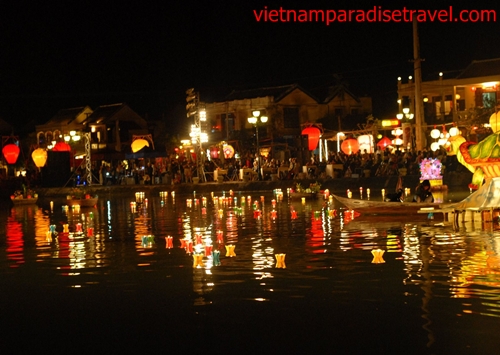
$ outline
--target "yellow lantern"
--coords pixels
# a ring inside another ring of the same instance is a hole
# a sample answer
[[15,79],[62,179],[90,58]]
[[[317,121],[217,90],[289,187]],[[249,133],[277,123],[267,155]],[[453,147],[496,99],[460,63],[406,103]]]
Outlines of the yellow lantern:
[[145,147],[149,147],[149,143],[147,140],[140,138],[135,140],[134,140],[131,145],[132,152],[135,153],[139,151]]
[[36,148],[32,153],[32,158],[35,164],[38,168],[41,168],[45,166],[47,159],[47,152],[46,150],[41,148]]

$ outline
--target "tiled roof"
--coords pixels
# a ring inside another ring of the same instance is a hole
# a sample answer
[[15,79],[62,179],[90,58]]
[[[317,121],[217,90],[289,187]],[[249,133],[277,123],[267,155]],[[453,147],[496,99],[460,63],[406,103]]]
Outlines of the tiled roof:
[[117,112],[127,105],[123,103],[116,103],[118,104],[103,105],[99,106],[88,118],[87,123],[105,122],[107,121],[114,116]]
[[491,76],[500,75],[500,58],[493,58],[495,59],[479,60],[475,60],[470,63],[456,78],[460,79]]
[[84,107],[80,107],[64,109],[59,110],[56,115],[55,115],[47,122],[44,124],[67,124],[71,123],[74,119],[86,109],[89,107],[85,106]]
[[240,100],[261,97],[265,97],[269,96],[273,97],[275,102],[279,101],[294,90],[299,89],[316,100],[316,98],[298,85],[299,84],[290,84],[292,85],[287,85],[271,87],[256,88],[252,89],[240,90],[233,90],[229,95],[225,97],[224,101]]

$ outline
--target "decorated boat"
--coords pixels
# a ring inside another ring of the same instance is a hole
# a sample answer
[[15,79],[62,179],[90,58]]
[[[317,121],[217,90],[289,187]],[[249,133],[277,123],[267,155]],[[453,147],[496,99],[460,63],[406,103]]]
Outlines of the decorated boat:
[[304,198],[309,199],[315,199],[319,197],[322,197],[322,193],[320,191],[321,186],[320,184],[316,182],[317,183],[313,183],[307,188],[303,188],[300,183],[297,183],[295,189],[290,189],[289,194],[290,198],[295,199],[300,199]]
[[27,205],[36,204],[38,200],[38,197],[34,197],[22,198],[24,197],[18,198],[12,198],[11,196],[11,200],[15,206],[22,205]]
[[420,210],[432,212],[434,208],[437,209],[443,206],[438,203],[427,203],[405,202],[393,202],[377,201],[360,199],[356,199],[337,196],[339,195],[332,194],[337,200],[349,209],[358,211],[367,214],[401,214],[418,213]]

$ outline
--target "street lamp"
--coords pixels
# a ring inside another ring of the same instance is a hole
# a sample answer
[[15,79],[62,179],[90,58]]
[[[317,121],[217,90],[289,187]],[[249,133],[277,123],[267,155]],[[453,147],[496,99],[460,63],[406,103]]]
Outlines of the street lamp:
[[253,125],[255,126],[256,132],[256,137],[257,153],[256,157],[257,161],[258,175],[258,180],[262,180],[261,170],[260,157],[259,136],[259,123],[265,123],[269,120],[267,116],[261,116],[261,112],[258,110],[256,110],[252,112],[253,116],[248,118],[248,122]]

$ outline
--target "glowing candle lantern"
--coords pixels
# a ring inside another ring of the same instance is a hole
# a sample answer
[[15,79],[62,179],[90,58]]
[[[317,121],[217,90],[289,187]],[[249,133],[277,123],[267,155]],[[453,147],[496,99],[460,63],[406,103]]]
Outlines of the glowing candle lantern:
[[82,225],[83,224],[80,223],[76,224],[76,233],[82,233]]
[[94,235],[94,231],[93,227],[89,227],[87,230],[87,236],[89,237],[93,237]]
[[382,199],[386,200],[385,199],[385,189],[382,189],[381,191],[382,195]]
[[303,197],[301,199],[302,204],[305,204],[306,203],[306,199],[307,198]]
[[186,246],[187,239],[180,239],[180,244],[181,242],[180,248],[184,248],[185,250]]
[[202,241],[202,235],[198,234],[195,236],[196,244],[200,244],[204,243]]
[[277,207],[276,206],[276,200],[274,199],[272,199],[271,202],[273,208]]
[[173,248],[173,237],[171,236],[167,236],[166,238],[165,236],[166,244],[166,248],[169,249]]
[[370,192],[371,194],[370,188],[367,188],[366,193],[367,193],[367,197],[369,200],[370,196]]
[[320,217],[320,211],[315,211],[314,214],[315,219],[318,220]]
[[45,166],[47,159],[47,152],[46,150],[41,148],[36,148],[32,153],[32,155],[31,155],[36,167],[41,168]]
[[175,198],[175,191],[173,191],[171,192],[172,198]]
[[212,251],[212,255],[213,263],[214,266],[219,266],[221,265],[220,258],[220,251],[216,250],[214,251]]
[[49,231],[47,231],[46,234],[46,240],[48,243],[52,242],[52,233]]
[[69,224],[63,224],[63,233],[69,233]]
[[202,199],[202,206],[206,207],[207,205],[207,199],[208,198],[204,197]]
[[265,198],[264,196],[260,196],[260,199],[262,203],[264,202]]
[[285,258],[286,254],[275,254],[276,260],[276,268],[286,268],[285,262]]
[[292,210],[291,213],[291,217],[292,219],[296,219],[298,218],[297,213],[295,210]]
[[56,229],[56,225],[51,225],[50,224],[49,229],[52,234],[57,234]]
[[328,198],[329,204],[332,204],[333,202],[333,196],[330,195]]
[[202,215],[206,215],[207,212],[206,207],[202,207],[201,211]]
[[193,254],[193,267],[195,268],[199,268],[203,267],[203,254]]
[[277,217],[277,212],[276,210],[272,210],[271,213],[271,217],[272,219],[276,219]]
[[224,214],[224,210],[223,209],[219,209],[218,212],[219,218],[222,218]]
[[225,246],[226,250],[226,257],[235,257],[236,255],[234,249],[235,251],[235,245],[230,244]]
[[261,211],[259,210],[255,210],[254,213],[254,218],[259,219],[261,216]]
[[192,200],[191,199],[187,199],[186,201],[187,203],[187,207],[190,208],[192,207]]
[[348,193],[348,198],[352,198],[352,193],[350,190]]
[[53,201],[50,201],[50,206],[51,212],[53,209],[53,205],[54,205]]
[[379,249],[375,249],[371,251],[373,258],[372,263],[385,263],[385,262],[383,258],[384,250]]
[[211,255],[212,253],[213,246],[211,245],[205,245],[205,254],[207,257]]
[[360,187],[359,189],[360,193],[360,197],[362,200],[363,196],[363,187]]
[[232,197],[234,193],[233,190],[230,190],[229,193],[231,197]]

